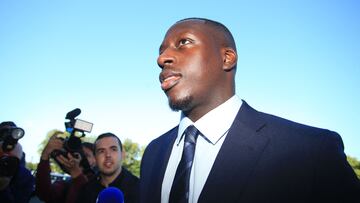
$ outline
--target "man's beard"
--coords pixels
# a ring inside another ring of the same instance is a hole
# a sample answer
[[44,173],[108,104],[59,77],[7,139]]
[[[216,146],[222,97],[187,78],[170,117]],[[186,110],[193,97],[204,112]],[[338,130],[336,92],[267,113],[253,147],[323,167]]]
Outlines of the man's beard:
[[121,166],[115,168],[111,171],[107,171],[101,170],[99,171],[101,172],[103,176],[112,176],[117,173],[119,169]]
[[191,104],[192,98],[191,96],[186,96],[186,97],[179,99],[175,100],[171,100],[171,98],[169,98],[169,107],[174,111],[187,111],[191,108]]

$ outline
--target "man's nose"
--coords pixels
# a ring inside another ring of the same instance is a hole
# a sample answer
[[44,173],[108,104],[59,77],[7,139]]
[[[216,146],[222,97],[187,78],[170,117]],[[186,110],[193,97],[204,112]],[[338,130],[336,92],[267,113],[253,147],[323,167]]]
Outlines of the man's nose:
[[110,151],[106,151],[105,154],[106,157],[110,157],[111,155]]
[[165,49],[162,53],[161,52],[157,60],[158,65],[160,68],[164,68],[165,66],[173,64],[175,61],[175,57],[173,51],[172,52],[171,48],[169,48]]

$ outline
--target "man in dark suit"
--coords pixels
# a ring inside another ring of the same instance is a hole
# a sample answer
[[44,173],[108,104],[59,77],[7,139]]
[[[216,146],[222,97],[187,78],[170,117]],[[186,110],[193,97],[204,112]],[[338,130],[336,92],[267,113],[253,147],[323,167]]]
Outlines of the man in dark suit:
[[[230,32],[224,25],[211,20],[199,18],[192,18],[179,21],[168,30],[160,47],[160,52],[157,63],[162,70],[160,76],[161,87],[167,96],[172,110],[181,110],[181,119],[179,125],[151,142],[146,149],[142,159],[140,183],[141,202],[284,202],[360,202],[360,190],[359,181],[347,161],[341,138],[337,133],[296,123],[282,118],[256,111],[235,95],[235,77],[237,58],[235,42]],[[187,139],[188,126],[195,126],[195,136]],[[194,148],[190,159],[188,147]],[[179,186],[181,181],[185,186]]]

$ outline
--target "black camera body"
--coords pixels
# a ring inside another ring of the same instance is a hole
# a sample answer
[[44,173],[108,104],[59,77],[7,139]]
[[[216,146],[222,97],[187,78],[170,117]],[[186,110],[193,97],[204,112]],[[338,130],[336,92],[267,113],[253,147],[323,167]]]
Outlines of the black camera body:
[[[11,126],[9,125],[0,129],[0,141],[3,141],[2,149],[4,152],[8,152],[14,149],[19,139],[20,139],[24,136],[25,132],[23,129],[15,126]],[[13,123],[11,122],[10,122],[8,123]]]
[[81,161],[80,164],[83,168],[85,173],[86,172],[91,172],[91,168],[84,154],[82,147],[82,142],[80,138],[84,137],[85,136],[85,132],[91,132],[93,124],[89,122],[79,119],[75,119],[79,114],[80,116],[81,110],[78,108],[75,109],[67,113],[65,119],[69,119],[69,121],[65,123],[66,132],[70,134],[68,137],[64,138],[63,137],[64,141],[63,148],[60,150],[54,150],[51,154],[51,155],[61,168],[63,171],[67,172],[57,160],[56,157],[60,155],[67,157],[67,154],[70,153],[76,157],[79,153],[81,157]]
[[14,176],[17,172],[19,167],[20,161],[17,157],[5,155],[4,155],[0,157],[0,177],[10,177]]
[[0,125],[0,141],[2,141],[2,153],[0,157],[0,177],[9,177],[14,176],[17,172],[20,163],[20,159],[17,157],[9,155],[9,152],[15,148],[17,144],[19,139],[20,139],[25,135],[25,131],[23,129],[16,126],[15,123],[9,121],[7,122],[2,122]]

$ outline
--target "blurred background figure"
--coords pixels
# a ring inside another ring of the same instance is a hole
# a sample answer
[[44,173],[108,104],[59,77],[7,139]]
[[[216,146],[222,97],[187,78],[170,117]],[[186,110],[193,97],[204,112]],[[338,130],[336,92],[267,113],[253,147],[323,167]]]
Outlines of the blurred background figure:
[[22,128],[17,127],[15,123],[10,121],[5,122],[0,123],[0,202],[5,203],[27,203],[30,199],[34,190],[34,178],[29,170],[25,168],[25,153],[23,152],[21,144],[17,141],[24,136],[25,132]]
[[[81,143],[83,153],[72,153],[68,152],[54,156],[54,151],[63,151],[64,140],[58,136],[64,133],[60,131],[56,131],[50,138],[42,153],[36,174],[36,194],[39,198],[41,200],[47,203],[70,203],[75,201],[80,189],[94,174],[96,170],[96,161],[93,153],[94,145],[91,143],[85,142]],[[71,176],[71,178],[58,180],[52,182],[51,177],[50,158],[53,158],[63,171]],[[82,159],[87,159],[87,162],[90,166],[90,170],[83,166]]]

